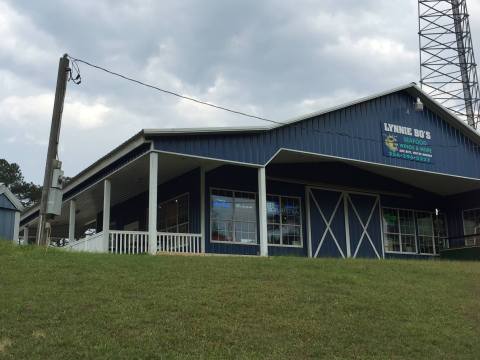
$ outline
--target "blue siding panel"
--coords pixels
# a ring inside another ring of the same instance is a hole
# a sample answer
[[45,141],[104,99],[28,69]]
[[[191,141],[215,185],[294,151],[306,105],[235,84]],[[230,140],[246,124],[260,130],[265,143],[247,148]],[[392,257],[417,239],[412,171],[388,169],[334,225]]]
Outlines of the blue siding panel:
[[[265,165],[280,148],[304,151],[318,154],[381,164],[475,178],[480,178],[480,147],[458,130],[452,127],[427,108],[422,113],[414,110],[415,98],[405,92],[399,92],[372,100],[285,126],[266,131],[231,134],[227,133],[186,135],[155,137],[155,148],[159,150],[181,153],[253,164]],[[387,122],[432,131],[433,163],[429,164],[383,156],[382,122]]]
[[[349,213],[349,225],[351,250],[352,256],[373,258],[382,257],[382,238],[380,220],[381,213],[380,208],[377,203],[377,198],[369,195],[349,194],[350,200],[348,205]],[[363,226],[366,226],[367,233],[364,232]]]
[[0,208],[0,239],[3,240],[11,240],[13,239],[15,219],[15,213],[16,211],[10,209]]
[[450,240],[450,246],[454,247],[456,246],[464,246],[464,239],[460,237],[465,236],[463,224],[463,211],[470,209],[480,208],[480,190],[472,191],[449,197],[446,199],[447,207],[447,216],[449,236],[455,238],[455,239]]
[[[347,250],[345,224],[345,215],[341,192],[337,191],[333,191],[316,189],[312,189],[310,198],[311,230],[312,252],[312,257],[346,257]],[[331,221],[330,230],[327,230],[327,226],[326,221]]]
[[16,208],[12,203],[7,197],[5,194],[0,194],[0,208],[8,209],[12,210],[16,210]]

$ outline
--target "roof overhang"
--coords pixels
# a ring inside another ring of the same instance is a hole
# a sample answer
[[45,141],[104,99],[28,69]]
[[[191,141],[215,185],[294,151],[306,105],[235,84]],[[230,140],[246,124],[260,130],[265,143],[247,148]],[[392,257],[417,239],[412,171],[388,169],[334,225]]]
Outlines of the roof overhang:
[[369,172],[375,174],[401,182],[422,190],[442,196],[448,196],[475,190],[480,190],[480,179],[469,178],[406,168],[343,158],[325,155],[316,154],[287,149],[282,149],[271,159],[270,164],[293,163],[301,163],[329,161],[334,161],[343,162]]
[[[72,178],[64,188],[62,193],[66,193],[77,186],[90,177],[139,146],[145,142],[143,131],[139,132],[99,159]],[[25,210],[25,211],[22,215],[22,219],[27,217],[38,211],[39,211],[39,205],[36,205]]]

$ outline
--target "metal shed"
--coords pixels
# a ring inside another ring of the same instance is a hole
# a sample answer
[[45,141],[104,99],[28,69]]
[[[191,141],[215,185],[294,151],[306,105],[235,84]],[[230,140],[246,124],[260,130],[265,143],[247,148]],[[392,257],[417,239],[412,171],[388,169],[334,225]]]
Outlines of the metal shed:
[[0,240],[9,240],[13,241],[18,242],[19,238],[19,234],[20,214],[23,210],[23,206],[16,196],[12,193],[6,185],[0,183]]

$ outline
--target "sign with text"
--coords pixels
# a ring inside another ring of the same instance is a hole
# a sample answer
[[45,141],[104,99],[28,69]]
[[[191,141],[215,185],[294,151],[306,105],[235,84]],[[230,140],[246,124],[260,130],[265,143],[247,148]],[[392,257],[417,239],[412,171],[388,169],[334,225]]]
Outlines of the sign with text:
[[425,163],[433,163],[432,145],[431,143],[432,137],[430,131],[384,122],[382,125],[383,152],[385,156],[398,158]]

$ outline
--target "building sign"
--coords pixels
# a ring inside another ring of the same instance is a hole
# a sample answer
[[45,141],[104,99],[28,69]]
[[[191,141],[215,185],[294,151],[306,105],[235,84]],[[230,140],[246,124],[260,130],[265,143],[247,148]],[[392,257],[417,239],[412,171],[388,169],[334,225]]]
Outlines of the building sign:
[[383,152],[385,156],[398,158],[425,163],[432,163],[433,161],[432,147],[431,140],[432,140],[430,131],[419,129],[388,123],[382,123],[382,128]]

